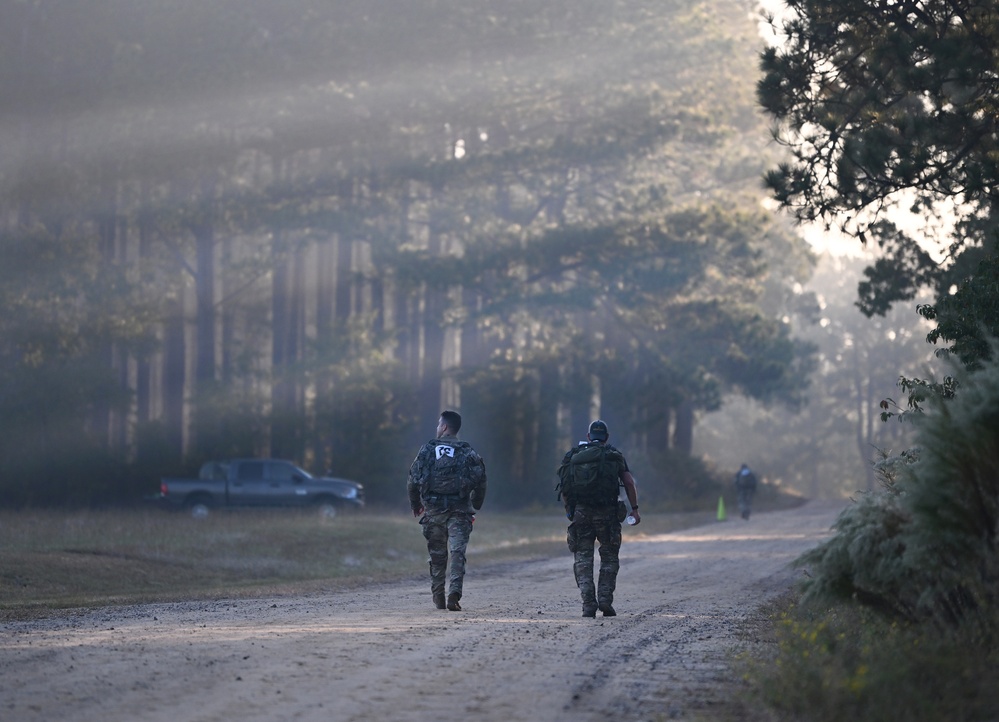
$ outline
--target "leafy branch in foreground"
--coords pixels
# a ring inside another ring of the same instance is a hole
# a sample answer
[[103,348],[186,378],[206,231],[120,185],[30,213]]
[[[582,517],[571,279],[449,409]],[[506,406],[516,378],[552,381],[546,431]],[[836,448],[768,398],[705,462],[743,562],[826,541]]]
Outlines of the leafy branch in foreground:
[[954,377],[947,375],[939,382],[928,379],[899,377],[897,385],[907,396],[907,408],[903,410],[894,399],[890,398],[883,399],[880,403],[881,412],[880,416],[883,423],[895,417],[900,421],[904,421],[913,414],[922,414],[928,398],[949,399],[953,398],[957,390],[958,384]]

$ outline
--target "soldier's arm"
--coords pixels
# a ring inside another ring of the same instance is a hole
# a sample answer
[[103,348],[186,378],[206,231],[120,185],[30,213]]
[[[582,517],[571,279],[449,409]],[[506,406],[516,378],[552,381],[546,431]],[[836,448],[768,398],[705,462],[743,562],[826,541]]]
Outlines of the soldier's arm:
[[624,487],[628,499],[632,514],[635,518],[638,524],[641,519],[638,509],[637,486],[634,478],[630,471],[624,469],[619,477]]
[[407,484],[407,490],[412,512],[415,517],[422,515],[424,508],[420,494],[420,480],[424,466],[422,459],[425,450],[421,449],[411,466]]
[[486,495],[487,485],[486,473],[484,461],[479,456],[478,461],[479,477],[476,484],[471,493],[471,502],[473,507],[476,511],[480,510],[484,501]]

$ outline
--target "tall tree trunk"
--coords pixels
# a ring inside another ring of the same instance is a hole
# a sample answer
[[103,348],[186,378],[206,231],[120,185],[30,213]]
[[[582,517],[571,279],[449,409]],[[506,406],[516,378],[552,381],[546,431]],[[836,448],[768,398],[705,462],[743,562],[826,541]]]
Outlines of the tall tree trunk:
[[271,455],[282,459],[290,456],[294,445],[289,422],[293,406],[293,395],[288,368],[292,361],[291,349],[294,330],[290,312],[289,266],[284,232],[278,229],[274,233],[272,253],[273,262],[271,303],[272,325],[272,374]]
[[[317,262],[318,272],[316,302],[316,339],[318,350],[328,358],[332,351],[334,340],[334,317],[335,295],[337,286],[336,267],[336,256],[339,240],[335,237],[318,245],[317,252]],[[332,437],[324,427],[330,424],[328,413],[335,408],[333,381],[329,373],[319,369],[316,378],[316,405],[318,413],[316,417],[319,426],[315,431],[316,446],[314,450],[316,469],[326,471],[331,468],[334,453]]]
[[[292,259],[290,296],[289,323],[291,330],[289,338],[289,365],[293,367],[298,365],[305,357],[306,317],[305,309],[307,290],[306,276],[307,258],[307,250],[301,246],[296,246]],[[306,438],[307,417],[305,401],[305,385],[300,372],[294,371],[289,379],[290,415],[288,422],[293,434],[294,445],[290,457],[304,464],[306,454],[305,442]]]
[[198,200],[199,215],[192,227],[195,244],[196,269],[195,278],[195,336],[194,399],[197,422],[192,428],[195,435],[189,446],[202,456],[209,455],[217,442],[221,430],[216,427],[218,415],[214,412],[205,415],[206,392],[211,389],[216,379],[216,357],[217,327],[215,297],[216,280],[215,231],[213,212],[214,184],[206,178],[200,183]]
[[548,471],[554,471],[565,449],[559,449],[558,410],[558,367],[556,361],[547,361],[540,366],[539,375],[537,426],[535,435],[536,443],[527,468],[538,470],[538,475],[542,478],[548,478]]
[[[294,366],[300,359],[304,322],[304,286],[301,282],[302,260],[298,255],[293,238],[281,227],[273,230],[272,253],[272,376],[271,453],[277,457],[302,460],[304,445],[302,430],[304,410],[301,403],[301,386],[295,377]],[[275,160],[278,169],[274,176],[279,185],[291,175],[290,159]]]
[[423,292],[423,311],[421,318],[422,341],[420,345],[419,360],[420,370],[418,403],[420,421],[424,423],[437,418],[442,410],[441,405],[442,373],[441,365],[444,342],[444,330],[442,326],[442,320],[445,307],[445,297],[440,291],[424,285]]
[[214,229],[212,223],[208,218],[194,229],[196,248],[197,265],[196,286],[196,335],[197,341],[195,375],[195,380],[199,387],[216,380],[216,323],[215,300],[215,248]]
[[[872,412],[874,401],[871,397],[870,372],[864,369],[870,369],[870,363],[861,358],[861,352],[855,343],[854,352],[854,372],[853,376],[855,409],[857,418],[855,424],[855,441],[860,459],[870,460],[871,456],[871,431],[868,426],[869,418]],[[865,477],[867,491],[871,491],[875,487],[876,479],[873,469],[869,463],[864,463]]]
[[[332,333],[347,333],[352,316],[355,311],[352,301],[354,294],[353,288],[355,281],[353,274],[354,242],[340,236],[335,249],[335,282],[332,295],[334,303],[333,309]],[[350,413],[345,396],[341,389],[331,384],[329,407],[332,413],[329,418],[330,428],[324,430],[325,446],[332,465],[334,456],[337,452],[336,445],[341,441],[335,434],[335,429],[339,427],[347,428],[350,424]]]
[[218,290],[217,295],[221,300],[217,313],[220,319],[221,334],[220,345],[220,353],[218,377],[224,384],[228,385],[234,381],[234,351],[236,340],[236,316],[231,303],[226,303],[226,296],[229,292],[224,273],[233,267],[233,242],[231,236],[227,234],[224,238],[221,245],[221,272],[218,276]]
[[591,377],[587,374],[572,370],[568,388],[572,389],[570,399],[570,427],[569,432],[574,444],[585,439],[590,424],[593,419],[591,410],[593,390]]
[[673,448],[682,452],[688,456],[692,455],[694,418],[694,411],[692,401],[684,399],[675,407],[675,426],[673,432]]
[[350,320],[353,310],[352,304],[353,288],[352,266],[353,260],[353,242],[347,239],[341,238],[337,241],[336,260],[336,274],[334,316],[334,327],[346,328]]
[[[130,403],[121,405],[118,411],[112,415],[112,443],[115,455],[119,458],[128,458],[133,450],[129,450],[129,440],[134,428],[134,397],[130,394],[134,390],[133,381],[133,360],[130,355],[122,345],[118,345],[115,349],[115,361],[118,372],[118,382],[121,389],[130,396]],[[119,263],[127,265],[129,257],[129,247],[132,242],[130,236],[127,221],[121,217],[118,222],[118,236],[120,240]]]
[[185,323],[183,298],[180,294],[177,299],[171,303],[164,328],[162,393],[164,401],[163,415],[165,431],[165,442],[177,461],[182,461],[184,454],[184,426],[186,367]]
[[376,334],[380,334],[387,329],[387,324],[392,321],[387,316],[386,312],[391,306],[386,303],[386,297],[390,292],[386,280],[386,276],[381,273],[373,273],[373,279],[370,283],[370,310],[372,314],[372,328]]
[[328,241],[319,244],[317,251],[318,279],[317,283],[316,312],[316,333],[320,348],[327,349],[333,337],[333,326],[335,299],[335,294],[337,286],[336,269],[336,254],[339,244],[339,237],[335,236]]
[[651,453],[661,453],[669,449],[671,445],[671,431],[672,409],[666,400],[661,398],[648,399],[641,405],[644,421],[645,451]]
[[[421,290],[423,298],[421,320],[422,338],[420,352],[420,370],[418,404],[420,422],[424,423],[437,418],[441,411],[442,385],[442,369],[445,332],[443,325],[444,313],[447,307],[447,289],[424,283]],[[431,257],[438,257],[445,252],[436,221],[432,215],[429,230],[429,253]]]
[[[106,167],[101,170],[99,201],[102,205],[98,213],[97,222],[100,263],[107,268],[114,267],[116,256],[117,207],[116,196],[116,184],[109,179],[113,177],[113,171]],[[91,414],[91,423],[105,449],[110,449],[111,434],[111,408],[105,395],[101,395],[94,399]],[[98,364],[105,369],[114,369],[115,353],[112,342],[107,339],[97,339],[97,346],[94,351]]]
[[[151,365],[149,357],[143,353],[136,361],[136,409],[137,421],[140,425],[152,420],[152,385]],[[142,264],[149,255],[151,242],[150,233],[150,221],[147,211],[149,200],[149,186],[147,181],[143,180],[140,189],[138,225],[137,229],[138,241],[137,262]]]

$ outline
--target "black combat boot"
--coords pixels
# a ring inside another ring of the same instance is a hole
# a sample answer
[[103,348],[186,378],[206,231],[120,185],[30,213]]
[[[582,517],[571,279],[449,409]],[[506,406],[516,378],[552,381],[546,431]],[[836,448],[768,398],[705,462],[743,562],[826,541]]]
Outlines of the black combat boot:
[[445,600],[445,596],[443,591],[438,591],[433,593],[433,600],[435,605],[437,609],[442,610],[446,608]]
[[452,592],[448,597],[446,606],[448,610],[453,611],[461,611],[461,607],[459,603],[460,594]]

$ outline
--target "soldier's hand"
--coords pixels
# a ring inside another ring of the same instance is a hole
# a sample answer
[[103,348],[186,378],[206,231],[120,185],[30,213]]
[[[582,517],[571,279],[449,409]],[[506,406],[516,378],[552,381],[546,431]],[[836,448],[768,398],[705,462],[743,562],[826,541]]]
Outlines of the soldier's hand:
[[631,511],[631,515],[635,518],[635,525],[638,525],[641,521],[641,517],[639,511],[635,509]]
[[417,518],[421,516],[424,513],[425,509],[422,505],[417,508],[413,509],[413,516]]

